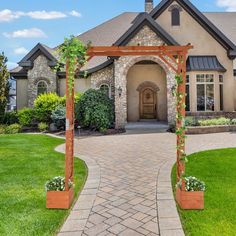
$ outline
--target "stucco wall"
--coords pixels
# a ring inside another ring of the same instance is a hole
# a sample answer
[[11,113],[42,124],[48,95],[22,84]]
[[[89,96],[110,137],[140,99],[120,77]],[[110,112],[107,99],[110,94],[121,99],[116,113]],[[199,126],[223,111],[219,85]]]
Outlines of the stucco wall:
[[[83,93],[91,87],[91,81],[88,77],[87,79],[76,79],[75,82],[75,93],[79,92],[82,93]],[[66,79],[59,79],[58,82],[59,90],[58,88],[59,96],[64,96],[66,91]]]
[[160,66],[156,64],[150,65],[136,65],[132,66],[128,72],[127,79],[127,103],[128,121],[137,121],[140,119],[139,96],[139,91],[137,91],[138,86],[145,81],[150,81],[156,84],[160,89],[157,93],[157,119],[163,121],[167,121],[167,92],[166,79],[166,75],[164,71]]
[[23,108],[28,106],[28,97],[27,93],[28,87],[28,80],[26,79],[17,79],[16,82],[16,88],[17,98],[16,102],[17,110],[19,110]]
[[[179,44],[184,45],[191,43],[195,48],[189,52],[189,55],[216,55],[219,61],[228,71],[224,74],[224,105],[225,111],[233,111],[235,106],[234,102],[235,92],[233,84],[234,84],[233,71],[233,61],[227,57],[227,52],[208,32],[187,13],[184,9],[180,13],[181,18],[180,21],[180,26],[171,26],[171,12],[167,9],[155,20],[171,35],[172,35]],[[177,4],[175,1],[173,4]]]

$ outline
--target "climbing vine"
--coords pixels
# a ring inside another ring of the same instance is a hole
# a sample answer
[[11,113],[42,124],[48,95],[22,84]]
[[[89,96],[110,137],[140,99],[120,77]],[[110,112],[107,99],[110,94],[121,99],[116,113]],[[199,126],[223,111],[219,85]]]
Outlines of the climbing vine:
[[60,70],[63,65],[63,68],[66,64],[67,66],[67,70],[69,94],[71,95],[74,87],[74,80],[76,76],[80,70],[86,63],[89,57],[87,54],[87,51],[90,46],[90,42],[88,45],[84,45],[77,37],[73,36],[69,37],[71,38],[66,38],[64,39],[64,43],[60,46],[58,50],[59,56],[60,58],[56,67],[56,70]]
[[186,108],[186,106],[184,100],[186,94],[183,93],[176,89],[184,83],[183,79],[181,75],[177,75],[176,74],[175,79],[177,86],[178,87],[173,90],[173,94],[176,98],[176,105],[177,109],[176,118],[176,123],[178,124],[176,128],[176,135],[180,136],[179,137],[179,141],[177,146],[177,150],[180,154],[180,161],[184,161],[187,162],[187,158],[184,147],[185,147],[185,141],[186,137],[185,133],[186,129],[185,124],[185,117],[183,116],[181,111]]

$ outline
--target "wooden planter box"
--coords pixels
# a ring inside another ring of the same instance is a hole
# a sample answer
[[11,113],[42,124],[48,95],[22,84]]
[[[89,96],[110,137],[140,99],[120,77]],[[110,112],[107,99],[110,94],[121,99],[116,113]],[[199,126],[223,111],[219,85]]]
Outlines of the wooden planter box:
[[177,188],[176,193],[176,199],[181,209],[196,210],[200,210],[204,209],[204,192],[201,191],[197,192],[191,192],[183,191],[179,188]]
[[73,188],[70,188],[69,191],[48,191],[46,195],[46,208],[53,209],[69,209],[73,200],[74,195],[74,191]]

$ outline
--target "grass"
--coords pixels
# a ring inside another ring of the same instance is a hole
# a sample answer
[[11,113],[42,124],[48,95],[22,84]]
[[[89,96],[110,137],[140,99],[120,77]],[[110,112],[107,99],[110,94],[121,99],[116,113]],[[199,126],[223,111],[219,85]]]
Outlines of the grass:
[[[38,236],[55,235],[63,223],[69,212],[68,210],[49,210],[45,208],[46,193],[45,190],[45,182],[55,176],[64,175],[64,155],[60,153],[55,152],[54,148],[64,142],[63,140],[42,135],[34,135],[19,134],[15,135],[0,135],[0,222],[0,235],[9,236],[23,235]],[[82,188],[87,176],[87,169],[85,163],[77,158],[75,158],[75,192],[78,193]]]
[[[201,211],[184,211],[179,209],[181,219],[186,235],[187,236],[230,236],[236,235],[236,158],[236,149],[223,149],[219,150],[215,150],[202,152],[193,154],[188,157],[189,161],[186,166],[186,176],[194,176],[200,179],[206,183],[205,202],[205,210]],[[173,167],[172,174],[172,185],[174,186],[176,182],[176,166]]]

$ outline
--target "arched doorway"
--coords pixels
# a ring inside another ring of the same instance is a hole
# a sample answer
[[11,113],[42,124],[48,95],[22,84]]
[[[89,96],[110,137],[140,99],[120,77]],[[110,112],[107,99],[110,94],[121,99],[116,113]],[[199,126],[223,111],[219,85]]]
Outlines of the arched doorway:
[[167,85],[166,74],[160,65],[155,62],[151,61],[142,61],[133,65],[129,70],[127,74],[127,122],[136,122],[142,120],[152,120],[167,121]]

